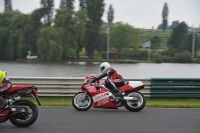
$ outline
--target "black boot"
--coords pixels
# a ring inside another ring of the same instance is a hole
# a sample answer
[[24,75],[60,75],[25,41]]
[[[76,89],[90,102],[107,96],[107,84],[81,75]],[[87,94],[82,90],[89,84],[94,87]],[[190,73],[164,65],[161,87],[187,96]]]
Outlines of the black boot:
[[123,95],[121,90],[117,90],[115,94],[114,92],[114,96],[118,97],[122,97]]

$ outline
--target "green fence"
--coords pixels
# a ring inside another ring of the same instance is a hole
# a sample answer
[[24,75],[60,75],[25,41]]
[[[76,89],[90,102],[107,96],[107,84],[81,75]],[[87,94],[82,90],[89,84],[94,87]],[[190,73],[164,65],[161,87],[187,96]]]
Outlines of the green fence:
[[200,78],[152,78],[151,81],[151,97],[191,97],[195,98],[200,97]]

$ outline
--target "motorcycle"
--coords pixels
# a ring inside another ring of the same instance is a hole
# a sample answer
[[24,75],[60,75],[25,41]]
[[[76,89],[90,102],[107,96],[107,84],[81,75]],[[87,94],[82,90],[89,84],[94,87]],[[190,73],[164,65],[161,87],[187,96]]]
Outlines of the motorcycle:
[[85,78],[81,88],[82,90],[83,91],[76,93],[72,100],[72,104],[75,109],[79,111],[86,111],[90,109],[93,105],[93,108],[98,108],[117,109],[124,105],[125,108],[130,111],[135,112],[141,111],[145,106],[146,104],[146,100],[143,94],[138,91],[142,89],[143,89],[144,85],[142,81],[129,81],[123,86],[118,87],[122,92],[122,96],[118,97],[114,96],[105,86],[105,81],[106,80],[102,79],[94,83],[92,83],[93,79],[98,76],[96,75],[90,75]]
[[0,96],[6,101],[7,105],[4,109],[0,111],[0,123],[6,122],[8,119],[14,125],[18,127],[27,127],[31,125],[37,120],[38,114],[38,110],[36,105],[32,102],[28,100],[22,99],[20,99],[21,97],[26,96],[31,96],[36,100],[39,105],[41,105],[41,103],[39,102],[37,94],[38,94],[37,89],[37,87],[32,85],[13,85],[12,88],[4,92],[2,92],[1,91]]

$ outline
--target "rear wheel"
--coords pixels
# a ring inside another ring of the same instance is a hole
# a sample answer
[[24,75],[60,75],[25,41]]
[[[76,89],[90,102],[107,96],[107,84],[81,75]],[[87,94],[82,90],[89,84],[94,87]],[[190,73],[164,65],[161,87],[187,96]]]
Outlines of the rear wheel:
[[134,100],[128,100],[124,101],[124,105],[126,109],[133,112],[137,112],[141,110],[145,107],[146,103],[146,99],[145,99],[144,95],[139,92],[129,92],[131,93],[127,93],[126,96],[131,97],[133,97]]
[[17,101],[12,104],[15,105],[19,105],[20,109],[20,114],[17,115],[10,118],[11,123],[16,126],[21,127],[27,127],[33,124],[36,120],[38,116],[38,111],[37,107],[33,102],[26,100],[17,100]]
[[81,93],[78,93],[73,97],[72,104],[75,109],[79,111],[86,111],[92,107],[93,103],[93,101],[91,97],[87,94],[86,95],[84,99],[82,99],[85,93],[83,92],[79,92]]

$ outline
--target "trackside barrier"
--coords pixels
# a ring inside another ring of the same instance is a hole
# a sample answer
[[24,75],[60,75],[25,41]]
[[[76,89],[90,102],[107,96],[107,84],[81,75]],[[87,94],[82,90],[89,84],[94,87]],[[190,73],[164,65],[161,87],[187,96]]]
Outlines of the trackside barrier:
[[[196,79],[190,78],[191,79],[181,78],[161,78],[143,79],[125,78],[125,82],[130,81],[141,81],[145,84],[145,88],[140,91],[146,96],[144,97],[194,97],[192,98],[200,97],[200,79]],[[74,96],[77,92],[81,91],[81,86],[83,82],[84,77],[10,77],[10,79],[13,85],[22,84],[30,84],[34,85],[38,87],[39,96],[44,96],[49,97],[47,96],[64,97],[70,97]]]
[[152,78],[151,81],[151,97],[184,97],[199,98],[200,96],[200,78]]
[[[65,97],[70,97],[74,96],[77,92],[81,91],[81,86],[83,82],[84,77],[45,77],[10,77],[10,79],[13,85],[22,84],[30,84],[34,85],[38,87],[38,90],[39,96],[48,96]],[[141,90],[142,93],[147,97],[149,97],[150,91],[150,80],[148,79],[136,79],[128,78],[130,79],[125,79],[126,83],[128,81],[143,81],[145,85],[145,89]]]

